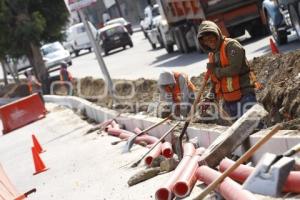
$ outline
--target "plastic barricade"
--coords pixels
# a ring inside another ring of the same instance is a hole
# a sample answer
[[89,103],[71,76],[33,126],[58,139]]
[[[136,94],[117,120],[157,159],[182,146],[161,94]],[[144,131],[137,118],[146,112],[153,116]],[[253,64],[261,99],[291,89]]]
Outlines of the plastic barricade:
[[46,116],[46,110],[43,102],[39,94],[36,93],[31,95],[10,103],[0,107],[0,117],[2,121],[3,127],[3,134],[9,133],[11,131],[26,125],[30,123],[38,120]]

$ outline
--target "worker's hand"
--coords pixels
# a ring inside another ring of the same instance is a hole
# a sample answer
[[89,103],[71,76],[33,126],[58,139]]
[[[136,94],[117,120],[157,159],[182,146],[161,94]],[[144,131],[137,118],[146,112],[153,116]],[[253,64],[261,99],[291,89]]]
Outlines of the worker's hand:
[[215,55],[211,52],[209,52],[208,55],[208,63],[215,63],[214,56]]

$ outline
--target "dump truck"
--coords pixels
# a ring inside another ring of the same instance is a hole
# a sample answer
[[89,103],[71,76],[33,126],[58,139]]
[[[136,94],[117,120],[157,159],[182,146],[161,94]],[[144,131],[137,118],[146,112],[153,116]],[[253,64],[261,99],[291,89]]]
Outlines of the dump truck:
[[263,3],[263,9],[265,17],[266,17],[268,26],[271,33],[274,39],[279,45],[284,44],[286,44],[288,40],[288,36],[291,32],[291,30],[295,30],[296,34],[300,40],[300,0],[264,0]]
[[218,24],[225,36],[235,38],[244,35],[246,29],[252,37],[264,36],[267,32],[266,20],[262,11],[262,0],[157,0],[162,18],[160,22],[156,27],[163,41],[163,45],[166,49],[168,53],[173,52],[175,44],[180,52],[186,53],[195,50],[201,51],[197,40],[197,32],[199,24],[204,20],[210,20]]

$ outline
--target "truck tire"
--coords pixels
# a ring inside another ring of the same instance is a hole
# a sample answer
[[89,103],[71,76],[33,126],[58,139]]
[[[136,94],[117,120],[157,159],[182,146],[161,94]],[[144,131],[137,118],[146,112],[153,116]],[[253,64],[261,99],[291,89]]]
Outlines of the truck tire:
[[176,45],[178,49],[181,53],[188,53],[188,46],[184,36],[183,31],[179,28],[175,29],[175,31],[174,36]]
[[291,21],[296,32],[299,39],[300,39],[300,24],[299,15],[300,13],[298,13],[299,11],[297,13],[297,10],[294,5],[289,5],[289,9],[288,7],[289,10]]
[[271,17],[267,16],[267,21],[269,29],[273,37],[277,44],[282,45],[287,43],[287,35],[288,35],[286,30],[277,30],[279,29],[275,26],[273,21]]
[[247,30],[252,38],[256,38],[264,36],[268,34],[268,31],[266,27],[261,21],[261,19],[257,20],[256,20],[250,25],[252,26],[247,27]]

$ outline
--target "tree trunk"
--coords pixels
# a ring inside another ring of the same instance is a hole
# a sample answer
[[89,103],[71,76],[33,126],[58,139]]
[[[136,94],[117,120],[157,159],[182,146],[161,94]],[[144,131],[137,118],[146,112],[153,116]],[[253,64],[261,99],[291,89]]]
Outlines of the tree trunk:
[[14,80],[15,83],[19,84],[19,80],[14,73],[14,70],[13,72],[11,65],[10,67],[10,63],[9,65],[8,63],[4,58],[3,63],[3,64],[4,69],[6,65],[7,67],[7,68],[10,74]]
[[31,42],[30,45],[30,51],[31,49],[30,55],[28,55],[29,60],[31,65],[33,66],[35,74],[37,78],[42,84],[43,93],[45,94],[49,94],[50,89],[50,85],[49,76],[47,69],[43,60],[43,58],[40,51],[40,47],[37,45]]
[[1,64],[3,73],[4,83],[6,86],[8,84],[7,77],[7,73],[4,61],[3,59],[0,59]]

